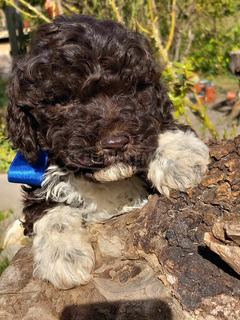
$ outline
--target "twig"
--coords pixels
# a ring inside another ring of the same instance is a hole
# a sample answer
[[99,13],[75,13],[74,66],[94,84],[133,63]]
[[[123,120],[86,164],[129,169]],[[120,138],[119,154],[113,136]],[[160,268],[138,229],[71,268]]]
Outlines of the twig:
[[175,28],[176,20],[176,9],[175,11],[176,4],[176,0],[173,0],[172,4],[172,8],[171,17],[172,15],[171,22],[171,27],[169,37],[165,50],[168,52],[172,44]]
[[115,14],[118,21],[123,23],[124,21],[121,15],[120,14],[119,9],[116,5],[115,0],[108,0],[108,2],[110,5]]
[[6,4],[11,6],[15,8],[16,10],[25,15],[31,18],[36,18],[37,16],[38,15],[33,15],[25,11],[16,5],[15,5],[13,1],[9,0],[5,0],[5,2]]
[[137,27],[139,27],[140,30],[145,33],[149,35],[151,35],[151,32],[149,31],[141,25],[137,19],[134,19],[135,23],[136,23]]
[[148,5],[151,23],[152,31],[152,37],[155,39],[156,45],[157,48],[159,53],[162,57],[165,64],[169,66],[170,62],[168,58],[167,53],[162,44],[162,43],[159,30],[160,30],[158,21],[157,16],[156,19],[153,10],[153,3],[155,6],[155,4],[154,0],[148,0]]
[[[36,16],[37,16],[46,22],[49,23],[52,21],[49,19],[38,10],[30,4],[24,0],[17,0],[27,8],[36,14]],[[13,0],[4,0],[6,3],[14,7],[18,10],[20,11],[22,9],[20,8],[19,7],[15,5]]]
[[68,4],[64,2],[63,5],[64,8],[68,10],[68,11],[72,13],[77,12],[78,12],[79,8],[76,7],[72,5],[71,6]]

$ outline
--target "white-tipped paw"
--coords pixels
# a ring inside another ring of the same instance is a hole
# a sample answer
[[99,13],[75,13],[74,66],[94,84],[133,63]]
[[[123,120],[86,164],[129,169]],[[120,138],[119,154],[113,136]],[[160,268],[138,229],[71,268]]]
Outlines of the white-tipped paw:
[[149,165],[148,178],[157,189],[161,193],[169,195],[170,189],[178,189],[182,191],[195,186],[201,182],[204,173],[206,172],[209,161],[209,151],[207,146],[190,131],[185,132],[177,130],[178,131],[167,131],[159,136],[159,145],[153,158]]
[[66,206],[59,206],[52,209],[34,224],[34,230],[35,236],[33,240],[34,268],[33,274],[36,278],[49,281],[56,287],[62,289],[69,289],[86,283],[91,279],[91,275],[94,265],[94,252],[90,244],[85,230],[82,225],[81,213],[76,209]]
[[52,239],[45,245],[39,247],[39,242],[44,243],[44,239],[35,238],[33,246],[34,252],[34,270],[33,274],[35,278],[50,281],[56,288],[63,289],[69,289],[80,285],[85,284],[91,280],[91,275],[94,265],[94,253],[90,244],[81,240],[80,236],[75,234],[73,235],[69,234],[69,238],[65,235],[61,238]]

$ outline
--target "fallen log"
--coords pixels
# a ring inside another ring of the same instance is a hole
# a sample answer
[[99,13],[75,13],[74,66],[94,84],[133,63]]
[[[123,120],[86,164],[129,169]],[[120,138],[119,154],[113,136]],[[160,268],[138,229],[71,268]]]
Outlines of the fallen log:
[[[114,218],[102,224],[90,224],[88,228],[96,254],[96,266],[92,281],[84,286],[65,291],[56,289],[50,284],[32,278],[32,262],[31,246],[26,246],[18,252],[11,264],[0,277],[0,319],[69,320],[77,319],[86,320],[116,319],[121,320],[145,319],[176,320],[240,320],[240,281],[239,270],[240,262],[236,253],[222,259],[218,254],[224,251],[224,246],[229,249],[239,250],[240,177],[240,136],[232,140],[209,141],[211,160],[209,171],[199,186],[186,192],[172,192],[169,198],[156,194],[151,196],[144,208]],[[216,242],[222,248],[215,253],[211,250]]]

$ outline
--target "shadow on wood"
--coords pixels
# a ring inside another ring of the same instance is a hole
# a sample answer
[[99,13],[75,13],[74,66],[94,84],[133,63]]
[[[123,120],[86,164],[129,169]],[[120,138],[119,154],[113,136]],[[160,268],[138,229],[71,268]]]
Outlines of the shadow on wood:
[[135,300],[123,301],[108,303],[109,302],[93,304],[85,305],[75,305],[67,306],[63,311],[60,317],[60,320],[86,319],[89,320],[106,320],[104,319],[112,320],[116,319],[127,320],[132,320],[136,319],[141,320],[151,319],[158,320],[172,320],[172,314],[171,310],[167,304],[157,299],[151,300]]

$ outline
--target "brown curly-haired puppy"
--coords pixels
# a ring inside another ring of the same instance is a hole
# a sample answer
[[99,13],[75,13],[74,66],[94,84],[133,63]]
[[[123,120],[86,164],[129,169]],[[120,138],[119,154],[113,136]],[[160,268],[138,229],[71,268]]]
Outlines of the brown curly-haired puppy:
[[40,187],[25,187],[25,235],[33,236],[34,268],[34,277],[50,281],[58,288],[69,288],[86,283],[91,279],[91,272],[94,266],[94,253],[84,227],[87,222],[103,221],[121,213],[143,206],[147,201],[149,186],[153,186],[160,192],[168,195],[170,189],[184,190],[199,183],[207,167],[208,159],[208,149],[190,129],[175,122],[171,114],[172,106],[165,88],[160,79],[160,69],[153,56],[147,39],[137,32],[128,30],[121,24],[111,21],[103,21],[87,16],[76,15],[69,18],[60,16],[51,23],[41,26],[33,39],[28,53],[14,61],[12,78],[9,88],[9,104],[7,117],[9,137],[15,146],[27,159],[31,163],[36,160],[40,149],[49,151],[49,164],[44,181]]

